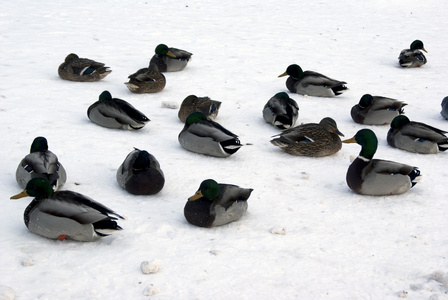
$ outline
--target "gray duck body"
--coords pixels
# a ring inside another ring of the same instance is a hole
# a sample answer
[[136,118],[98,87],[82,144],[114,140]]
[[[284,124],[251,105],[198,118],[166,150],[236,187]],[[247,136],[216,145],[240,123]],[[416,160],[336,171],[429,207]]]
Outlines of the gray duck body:
[[38,178],[32,180],[28,183],[25,191],[10,198],[15,199],[31,195],[30,189],[34,189],[35,181],[45,181],[49,189],[43,194],[35,195],[36,198],[29,204],[24,213],[24,221],[27,228],[34,233],[52,239],[57,239],[61,240],[68,238],[73,240],[89,242],[97,240],[101,237],[106,236],[122,229],[116,222],[117,218],[124,218],[105,206],[86,196],[72,191],[57,191],[53,193],[49,184],[45,179]]
[[58,74],[60,78],[71,81],[84,82],[93,82],[98,81],[104,78],[112,72],[104,63],[97,62],[93,60],[85,58],[79,58],[76,54],[72,53],[66,57],[64,62],[59,66],[58,70]]
[[296,101],[292,99],[285,93],[281,92],[273,96],[265,105],[262,112],[264,120],[269,123],[282,130],[287,129],[294,126],[298,117],[299,113],[299,107]]
[[420,122],[411,121],[405,116],[395,117],[387,134],[387,141],[390,146],[411,152],[425,154],[434,154],[448,150],[448,137],[445,135],[447,132]]
[[87,111],[88,118],[93,122],[101,126],[114,129],[137,130],[143,128],[150,120],[141,112],[136,109],[130,104],[122,99],[112,98],[111,94],[107,91],[104,91],[100,96],[98,101],[97,101],[90,106]]
[[407,104],[395,99],[379,96],[374,96],[366,94],[360,99],[359,103],[352,107],[351,112],[351,117],[356,123],[370,125],[382,125],[391,123],[394,118],[399,115],[404,113],[403,107]]
[[[43,137],[36,137],[31,146],[30,153],[23,158],[16,169],[16,180],[19,186],[24,189],[29,181],[34,178],[46,178],[52,186],[55,191],[66,182],[67,178],[66,171],[63,166],[59,161],[56,155],[48,149],[47,140]],[[40,145],[35,144],[40,142]]]
[[143,68],[139,70],[135,73],[129,76],[129,81],[125,84],[131,92],[136,93],[156,93],[162,91],[166,85],[166,79],[164,75],[159,71],[156,65],[152,64],[147,68]]
[[[191,59],[192,53],[181,49],[171,47],[167,47],[166,45],[161,44],[156,47],[156,52],[150,61],[150,64],[156,64],[160,72],[174,72],[183,70]],[[166,47],[166,51],[159,51],[160,46]]]
[[[218,123],[208,119],[205,115],[199,112],[191,113],[187,119],[183,129],[179,134],[178,140],[182,147],[189,151],[202,154],[218,157],[227,157],[233,154],[241,148],[242,146],[237,136],[222,126]],[[199,117],[194,121],[190,121],[193,117]]]
[[427,52],[424,48],[423,42],[419,40],[414,40],[411,44],[409,49],[405,49],[401,51],[398,60],[399,58],[399,63],[401,67],[410,68],[420,67],[426,64],[427,60],[425,56],[420,50]]
[[342,135],[337,128],[336,122],[330,118],[324,118],[319,124],[315,123],[304,124],[290,128],[284,131],[271,141],[272,144],[279,147],[286,152],[293,155],[302,156],[320,157],[323,156],[331,155],[337,152],[341,149],[342,145],[339,135]]
[[184,123],[189,115],[194,112],[201,112],[207,117],[211,119],[215,119],[218,115],[221,104],[220,101],[213,100],[208,97],[198,97],[194,95],[188,95],[183,101],[179,109],[178,116],[180,120]]
[[219,184],[220,192],[218,197],[209,200],[204,197],[202,197],[196,200],[188,200],[184,208],[184,216],[189,223],[196,226],[209,228],[211,227],[220,226],[239,220],[246,212],[248,208],[248,204],[247,201],[253,190],[249,188],[242,188],[236,185],[226,184]]
[[164,174],[157,159],[146,151],[137,149],[135,147],[135,150],[131,151],[118,169],[116,176],[118,184],[124,189],[130,193],[136,195],[152,195],[156,194],[162,190],[165,182]]

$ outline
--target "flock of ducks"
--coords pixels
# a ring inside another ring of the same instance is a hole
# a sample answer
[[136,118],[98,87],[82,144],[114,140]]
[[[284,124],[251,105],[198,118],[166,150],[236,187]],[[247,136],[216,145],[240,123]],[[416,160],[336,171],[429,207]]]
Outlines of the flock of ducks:
[[[271,140],[272,144],[292,155],[316,157],[331,155],[339,151],[344,143],[358,143],[361,147],[360,153],[348,168],[346,179],[348,185],[354,192],[365,195],[394,195],[404,193],[417,183],[421,175],[417,167],[386,160],[373,159],[379,143],[375,134],[371,129],[360,129],[354,137],[341,141],[340,136],[344,136],[339,130],[335,121],[329,117],[324,118],[318,123],[296,125],[299,113],[299,105],[283,91],[273,96],[263,108],[262,115],[265,121],[283,131]],[[24,213],[25,224],[30,231],[48,238],[62,240],[68,238],[80,241],[92,241],[122,229],[117,223],[117,219],[124,219],[119,214],[88,197],[72,191],[59,191],[60,187],[66,182],[67,174],[55,154],[48,150],[47,140],[43,137],[36,137],[32,144],[30,152],[20,163],[16,172],[16,179],[23,192],[10,198],[15,199],[27,196],[35,197]],[[416,153],[438,153],[448,148],[448,139],[444,131],[422,123],[411,121],[402,113],[406,103],[390,98],[365,94],[351,110],[353,122],[369,125],[391,124],[386,140],[390,146]],[[188,151],[216,157],[227,157],[233,155],[243,146],[237,136],[214,120],[218,114],[221,102],[209,98],[190,95],[182,102],[177,116],[185,125],[177,137],[180,145]],[[189,223],[203,227],[219,226],[240,219],[248,209],[247,201],[254,189],[219,183],[212,179],[205,179],[196,193],[189,198],[184,208],[184,216]],[[131,151],[117,170],[116,178],[119,186],[134,195],[152,195],[162,191],[165,181],[164,175],[156,158],[147,151],[136,149]],[[153,93],[161,91],[166,86],[166,79],[162,72],[182,71],[191,59],[192,53],[160,44],[156,48],[148,66],[129,76],[129,82],[124,83],[132,93]],[[113,98],[109,91],[100,93],[99,100],[88,108],[87,115],[92,122],[107,128],[131,130],[140,130],[151,120],[123,99]],[[320,97],[333,97],[347,91],[346,82],[333,79],[314,71],[303,71],[300,66],[292,64],[278,77],[287,76],[286,87],[292,93]],[[81,82],[98,81],[110,74],[111,70],[104,64],[72,54],[68,55],[57,71],[62,79]],[[427,61],[421,50],[426,52],[421,41],[417,40],[399,54],[399,64],[406,68],[423,66]],[[442,102],[442,116],[448,119],[448,96]]]

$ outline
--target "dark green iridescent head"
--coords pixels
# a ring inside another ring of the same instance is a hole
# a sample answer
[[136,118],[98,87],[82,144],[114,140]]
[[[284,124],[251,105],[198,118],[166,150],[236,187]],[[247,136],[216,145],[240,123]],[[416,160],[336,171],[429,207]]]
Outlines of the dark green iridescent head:
[[275,95],[274,97],[282,99],[289,99],[289,95],[287,93],[283,92],[280,92],[276,94]]
[[106,90],[101,93],[99,97],[99,101],[104,102],[105,102],[112,99],[112,96],[110,92]]
[[169,49],[167,45],[163,44],[159,44],[155,49],[155,53],[158,55],[167,55],[167,54],[169,51]]
[[412,50],[422,50],[426,52],[428,52],[424,49],[424,45],[422,41],[420,40],[416,40],[411,43],[410,48]]
[[373,96],[369,94],[366,94],[362,96],[359,102],[359,106],[362,108],[365,108],[370,106],[373,100]]
[[148,169],[150,164],[150,155],[147,151],[143,150],[141,151],[139,151],[138,155],[134,162],[133,167],[134,169],[139,170]]
[[373,131],[369,129],[360,129],[353,138],[346,140],[342,141],[345,143],[356,143],[362,146],[362,147],[361,151],[359,155],[364,157],[368,159],[372,159],[377,149],[378,143],[377,137]]
[[47,141],[45,137],[36,137],[33,141],[30,149],[30,153],[37,152],[47,151],[48,149],[48,145]]
[[212,201],[218,197],[220,193],[220,187],[218,183],[215,180],[211,179],[207,179],[202,182],[198,190],[195,194],[195,195],[189,198],[189,201],[193,201],[202,198]]
[[303,76],[303,72],[302,68],[298,65],[297,64],[293,64],[287,67],[286,74],[290,76],[295,79],[301,79]]
[[392,121],[390,127],[391,125],[391,128],[397,129],[401,128],[410,123],[410,122],[409,118],[403,115],[398,115],[400,116],[396,116]]
[[188,116],[186,120],[186,124],[191,125],[189,124],[200,123],[208,120],[206,116],[203,113],[199,112],[193,112]]
[[50,183],[47,179],[43,178],[32,178],[27,184],[25,190],[21,193],[11,197],[11,199],[17,199],[29,196],[35,197],[37,200],[47,198],[52,196],[54,192],[52,187]]

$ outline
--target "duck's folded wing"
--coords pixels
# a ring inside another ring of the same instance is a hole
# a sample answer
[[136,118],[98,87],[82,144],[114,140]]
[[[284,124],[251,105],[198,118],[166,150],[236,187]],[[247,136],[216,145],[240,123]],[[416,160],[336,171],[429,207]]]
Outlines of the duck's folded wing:
[[385,160],[374,159],[370,162],[372,162],[372,166],[371,168],[374,172],[384,174],[398,174],[407,175],[415,169],[416,168],[409,165],[408,165],[396,162]]
[[416,139],[422,138],[428,140],[436,142],[440,142],[448,139],[447,138],[447,137],[442,134],[447,133],[444,131],[425,124],[417,122],[414,122],[402,128],[401,132],[402,134],[410,137]]

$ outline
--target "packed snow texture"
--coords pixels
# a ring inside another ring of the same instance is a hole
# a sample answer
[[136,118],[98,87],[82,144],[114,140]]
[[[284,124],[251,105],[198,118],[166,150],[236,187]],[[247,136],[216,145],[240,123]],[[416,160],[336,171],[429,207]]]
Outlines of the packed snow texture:
[[[230,299],[448,299],[447,224],[446,182],[448,154],[423,155],[392,148],[386,142],[387,126],[362,126],[351,121],[350,110],[365,92],[406,101],[405,111],[408,118],[448,130],[448,121],[440,116],[440,103],[447,94],[448,62],[446,55],[448,28],[448,2],[442,0],[418,1],[205,1],[17,1],[5,1],[0,12],[0,104],[2,145],[0,152],[2,159],[0,176],[2,205],[0,250],[0,299]],[[360,145],[346,143],[336,155],[319,158],[295,157],[270,144],[270,138],[280,131],[264,122],[261,111],[266,102],[277,92],[286,91],[285,78],[276,78],[292,63],[348,83],[349,91],[335,98],[319,98],[290,94],[300,107],[298,123],[315,123],[328,116],[335,119],[341,132],[349,139],[361,128],[371,128],[378,135],[379,147],[375,157],[398,161],[419,167],[423,175],[422,181],[408,192],[399,196],[379,197],[357,195],[346,186],[345,177],[351,159],[360,152]],[[23,224],[23,212],[32,199],[8,200],[20,190],[15,180],[15,170],[36,136],[46,136],[49,146],[67,170],[68,180],[63,188],[84,194],[106,205],[127,218],[118,222],[125,230],[92,243],[50,240],[31,233]],[[217,122],[238,135],[245,146],[230,158],[215,158],[188,152],[179,145],[177,137],[184,125],[177,117],[177,106],[190,94],[209,97],[222,102]],[[247,214],[239,221],[216,228],[199,228],[188,224],[182,214],[185,202],[206,178],[253,189]],[[159,43],[193,52],[193,58],[184,71],[166,74],[166,88],[158,94],[132,94],[124,84],[130,74],[147,65]],[[165,188],[155,196],[134,196],[121,189],[115,179],[116,170],[133,147],[146,150],[157,158],[166,177]],[[87,118],[87,109],[104,90],[130,103],[152,119],[143,129],[135,132],[108,129],[96,125]],[[69,82],[58,78],[57,69],[67,54],[72,53],[105,63],[113,72],[100,82],[88,83]],[[398,53],[416,39],[424,41],[428,63],[419,69],[404,69],[398,66]],[[147,274],[141,269],[142,262],[163,262],[157,273]]]

